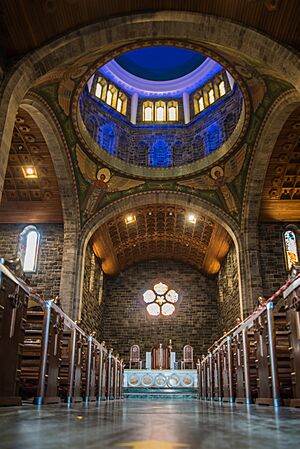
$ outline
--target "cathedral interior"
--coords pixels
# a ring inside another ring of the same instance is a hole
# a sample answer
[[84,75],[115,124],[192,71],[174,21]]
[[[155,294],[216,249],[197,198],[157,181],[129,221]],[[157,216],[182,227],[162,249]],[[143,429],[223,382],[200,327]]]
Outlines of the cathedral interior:
[[300,0],[111,0],[0,0],[0,449],[33,449],[61,447],[163,449],[255,448],[280,449],[295,447],[299,441],[300,397],[300,8]]

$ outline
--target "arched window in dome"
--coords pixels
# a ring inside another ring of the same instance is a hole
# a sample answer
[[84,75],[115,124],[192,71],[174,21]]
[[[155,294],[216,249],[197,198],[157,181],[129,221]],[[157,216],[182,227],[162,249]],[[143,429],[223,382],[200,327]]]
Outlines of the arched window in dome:
[[112,85],[109,85],[106,96],[106,103],[110,106],[114,105],[113,104],[114,88]]
[[105,124],[102,129],[101,137],[100,140],[102,148],[104,149],[111,154],[115,154],[115,144],[114,146],[115,140],[115,135],[113,130],[111,126],[107,124]]
[[206,155],[211,153],[213,151],[220,147],[221,143],[220,129],[219,128],[217,124],[213,123],[209,128],[207,134],[206,144],[205,153]]
[[171,165],[172,163],[172,155],[171,150],[167,142],[163,140],[158,140],[153,144],[149,153],[149,159],[150,165],[154,166],[155,167],[167,167]]
[[295,233],[292,229],[288,229],[283,233],[284,247],[286,266],[287,272],[291,269],[293,264],[299,262],[299,255],[297,242],[297,238]]
[[35,272],[37,267],[38,251],[39,249],[40,235],[35,226],[30,225],[26,226],[20,235],[19,250],[21,257],[24,272]]
[[143,121],[153,121],[153,102],[147,101],[143,103]]
[[208,96],[209,104],[211,104],[215,102],[215,97],[214,90],[212,87],[208,92]]
[[226,92],[225,83],[223,79],[218,85],[219,96],[221,97],[221,96],[225,95]]
[[102,100],[105,98],[107,89],[107,82],[104,78],[100,77],[99,77],[96,84],[95,95],[98,98]]
[[199,113],[200,112],[202,112],[203,111],[205,107],[204,103],[204,99],[202,95],[198,100]]
[[166,103],[163,101],[159,101],[155,103],[155,120],[158,121],[166,121]]
[[169,101],[167,107],[167,120],[170,121],[178,121],[178,102],[176,101]]

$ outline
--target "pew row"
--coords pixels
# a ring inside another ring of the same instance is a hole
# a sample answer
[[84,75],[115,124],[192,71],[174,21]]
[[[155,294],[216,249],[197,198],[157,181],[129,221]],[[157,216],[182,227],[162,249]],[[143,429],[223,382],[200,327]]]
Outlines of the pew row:
[[69,404],[73,402],[88,402],[117,399],[123,398],[123,385],[124,365],[122,360],[113,355],[113,349],[109,350],[95,339],[93,335],[88,335],[72,320],[61,309],[53,300],[44,300],[38,295],[34,293],[30,287],[12,273],[1,260],[0,266],[0,405],[21,405],[23,400],[32,400],[35,404],[39,405],[64,401]]
[[[300,406],[300,275],[295,269],[291,279],[263,305],[245,320],[221,338],[210,347],[207,355],[197,362],[199,393],[198,394],[199,399],[235,403],[270,405],[276,406],[283,405]],[[273,311],[279,300],[283,303],[284,310]]]

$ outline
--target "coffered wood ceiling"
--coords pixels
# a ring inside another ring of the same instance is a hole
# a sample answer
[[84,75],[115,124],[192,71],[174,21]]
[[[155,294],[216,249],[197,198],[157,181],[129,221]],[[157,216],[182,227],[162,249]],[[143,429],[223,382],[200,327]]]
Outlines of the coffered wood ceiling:
[[[0,223],[23,223],[62,222],[62,211],[58,186],[53,164],[45,141],[37,125],[28,113],[21,109],[19,109],[14,129],[4,187],[0,209]],[[31,179],[25,178],[21,167],[29,166],[34,166],[37,174],[37,178]]]
[[290,115],[290,116],[284,125],[275,145],[269,165],[266,177],[262,196],[261,209],[261,219],[275,221],[300,221],[300,107]]
[[204,273],[212,275],[218,272],[222,261],[229,249],[231,242],[231,238],[224,228],[206,217],[197,215],[196,224],[189,223],[188,216],[192,211],[181,207],[152,205],[135,210],[127,211],[136,216],[136,221],[129,224],[125,223],[126,214],[120,214],[103,225],[96,231],[92,238],[94,252],[102,262],[102,268],[106,274],[116,274],[137,262],[144,260],[158,259],[166,259],[181,260],[194,266]]
[[115,0],[109,1],[87,0],[2,0],[0,7],[0,38],[1,46],[8,56],[20,55],[39,47],[46,43],[67,32],[96,21],[114,16],[125,15],[137,12],[172,10],[196,12],[218,16],[240,23],[248,27],[252,27],[278,41],[299,48],[300,36],[299,28],[300,0],[294,0],[196,0]]

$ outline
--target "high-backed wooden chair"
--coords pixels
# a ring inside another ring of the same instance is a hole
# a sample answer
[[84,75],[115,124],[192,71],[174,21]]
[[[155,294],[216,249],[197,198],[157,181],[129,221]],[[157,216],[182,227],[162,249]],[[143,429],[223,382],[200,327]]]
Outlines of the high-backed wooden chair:
[[136,364],[138,368],[138,369],[142,369],[142,362],[140,359],[140,349],[139,345],[132,345],[130,349],[130,356],[129,365],[129,369],[132,369],[132,364]]
[[189,345],[185,345],[183,349],[183,359],[181,362],[181,369],[186,369],[186,364],[190,364],[193,370],[194,368],[193,351],[193,347]]

